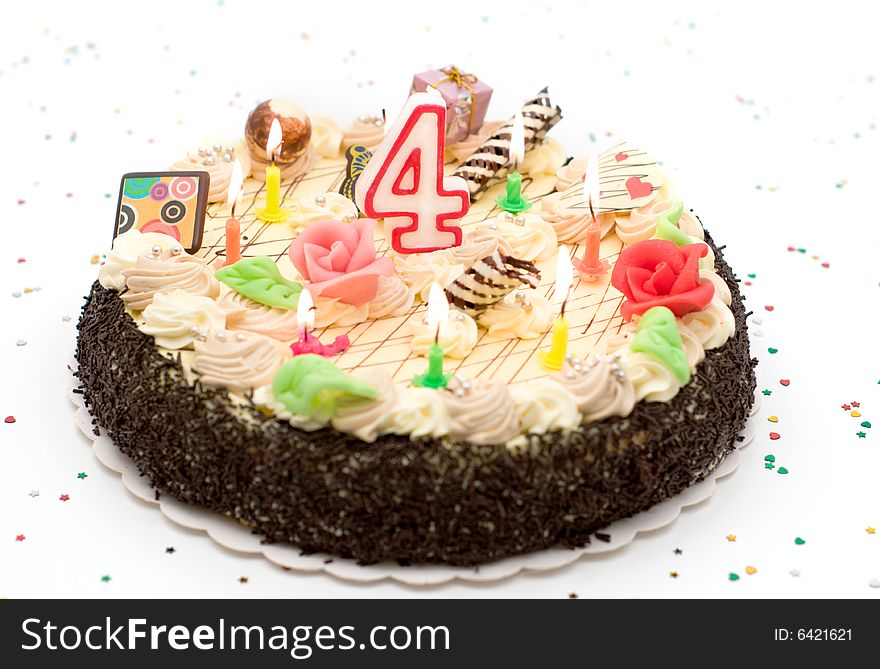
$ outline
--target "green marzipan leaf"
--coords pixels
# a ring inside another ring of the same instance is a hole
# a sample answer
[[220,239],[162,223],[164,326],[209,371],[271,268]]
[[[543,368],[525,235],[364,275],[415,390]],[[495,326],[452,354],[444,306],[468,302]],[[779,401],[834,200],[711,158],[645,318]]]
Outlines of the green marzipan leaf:
[[273,260],[264,256],[241,259],[232,265],[221,268],[214,274],[218,279],[242,295],[261,304],[282,309],[294,309],[297,305],[302,286],[283,277]]

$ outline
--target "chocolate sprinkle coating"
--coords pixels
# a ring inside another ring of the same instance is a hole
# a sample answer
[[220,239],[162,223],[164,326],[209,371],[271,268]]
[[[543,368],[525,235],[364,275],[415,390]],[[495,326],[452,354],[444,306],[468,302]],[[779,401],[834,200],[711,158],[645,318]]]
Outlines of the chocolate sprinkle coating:
[[263,413],[253,406],[235,407],[225,390],[187,383],[180,361],[163,356],[126,313],[118,293],[94,283],[78,325],[77,360],[85,401],[96,422],[162,494],[230,516],[270,541],[293,543],[306,553],[323,552],[368,564],[383,561],[476,565],[556,545],[582,547],[610,523],[651,507],[706,477],[733,448],[754,400],[756,360],[750,358],[745,311],[734,274],[716,248],[717,271],[730,287],[737,332],[724,346],[709,351],[689,383],[669,402],[639,402],[630,416],[610,418],[584,426],[565,437],[557,433],[529,436],[530,449],[514,453],[503,447],[437,440],[412,441],[407,437],[388,435],[371,444],[331,430],[306,433]]

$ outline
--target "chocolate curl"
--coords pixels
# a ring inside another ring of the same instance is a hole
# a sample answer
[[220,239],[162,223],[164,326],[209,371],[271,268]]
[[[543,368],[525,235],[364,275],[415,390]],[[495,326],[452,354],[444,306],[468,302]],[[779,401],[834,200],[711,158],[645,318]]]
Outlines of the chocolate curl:
[[[510,142],[513,124],[513,117],[503,125],[462,163],[455,171],[455,175],[462,177],[467,181],[471,203],[475,202],[480,194],[499,181],[506,173],[510,165]],[[536,97],[523,104],[522,111],[524,123],[525,147],[527,151],[535,147],[543,140],[547,133],[562,117],[561,109],[557,106],[553,108],[546,86]]]
[[458,309],[470,315],[475,316],[501,301],[511,292],[525,285],[534,289],[540,282],[540,272],[533,263],[508,256],[496,251],[490,255],[477,262],[446,288],[447,299]]

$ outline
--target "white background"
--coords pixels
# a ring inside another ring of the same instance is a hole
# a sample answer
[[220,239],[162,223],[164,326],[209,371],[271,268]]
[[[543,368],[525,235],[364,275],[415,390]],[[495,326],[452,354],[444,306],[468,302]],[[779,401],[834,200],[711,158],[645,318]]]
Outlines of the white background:
[[[0,423],[0,596],[527,597],[669,597],[816,596],[879,597],[880,538],[864,528],[880,525],[880,357],[877,353],[878,257],[878,110],[880,79],[875,19],[860,2],[835,2],[813,10],[805,3],[448,2],[441,4],[347,3],[169,2],[154,0],[148,4],[21,2],[0,24],[0,88],[2,143],[0,213],[0,416],[15,415],[16,424]],[[65,388],[77,312],[97,272],[89,258],[109,250],[119,176],[126,171],[161,169],[208,135],[239,135],[249,108],[267,97],[292,97],[314,115],[329,114],[342,121],[402,104],[414,72],[451,63],[473,71],[495,88],[489,117],[504,117],[546,83],[565,118],[552,133],[573,156],[615,138],[627,138],[659,157],[688,205],[699,213],[742,278],[755,272],[747,303],[763,321],[752,343],[765,396],[756,438],[737,473],[721,483],[713,498],[662,529],[613,554],[587,559],[551,575],[523,575],[499,584],[410,588],[390,583],[356,586],[322,575],[287,573],[260,558],[232,555],[201,535],[183,531],[125,491],[117,475],[103,469],[73,426]],[[791,471],[786,477],[763,468],[767,452]],[[839,406],[860,400],[863,417],[856,420]],[[11,293],[37,286],[42,290],[14,298]],[[874,423],[859,440],[860,420]]]

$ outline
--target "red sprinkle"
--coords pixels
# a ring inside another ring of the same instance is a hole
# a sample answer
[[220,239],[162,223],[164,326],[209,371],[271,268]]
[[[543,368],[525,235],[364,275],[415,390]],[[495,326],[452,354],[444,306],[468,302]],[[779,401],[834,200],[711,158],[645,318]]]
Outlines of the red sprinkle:
[[841,408],[846,411],[850,411],[851,407],[851,405],[849,404],[845,404],[841,405]]
[[770,305],[765,306],[765,308],[766,311],[771,312],[774,310],[774,306]]
[[769,436],[771,440],[777,440],[780,438],[780,434],[776,432],[771,432],[770,431]]
[[26,262],[26,259],[23,257],[21,257],[17,259],[17,261],[20,265],[21,264]]
[[8,424],[11,424],[16,422],[16,421],[15,417],[10,415],[6,417],[4,422]]
[[15,541],[20,542],[24,541],[26,538],[26,536],[22,534],[16,535],[15,540]]
[[852,407],[858,408],[859,406],[860,408],[860,402],[856,401],[852,401],[851,403]]
[[788,246],[787,249],[789,252],[793,252],[796,251],[796,248],[792,246]]
[[788,379],[781,379],[780,382],[781,385],[786,387],[790,385],[790,380]]
[[26,201],[23,199],[18,199],[17,202],[18,205],[20,206],[24,205]]
[[828,268],[830,267],[830,263],[826,262],[824,262],[820,265],[824,268]]

